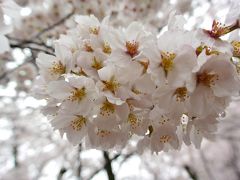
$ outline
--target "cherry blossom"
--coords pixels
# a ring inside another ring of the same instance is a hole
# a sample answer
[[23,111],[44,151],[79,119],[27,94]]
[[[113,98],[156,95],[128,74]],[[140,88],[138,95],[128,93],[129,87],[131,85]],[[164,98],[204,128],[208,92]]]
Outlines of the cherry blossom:
[[221,36],[235,29],[236,24],[224,27],[214,24],[211,30],[197,29],[190,31],[184,29],[185,20],[182,16],[171,14],[167,31],[157,36],[147,31],[140,22],[132,22],[125,28],[113,28],[107,15],[101,22],[94,16],[76,16],[76,26],[70,29],[55,42],[55,55],[40,53],[37,59],[37,63],[40,69],[40,81],[36,81],[35,94],[47,100],[48,110],[44,107],[44,114],[48,115],[51,125],[74,144],[83,143],[87,147],[107,150],[112,149],[118,150],[124,147],[131,138],[138,137],[139,152],[149,149],[153,152],[168,151],[172,149],[179,150],[183,142],[187,145],[193,144],[199,149],[203,138],[210,138],[217,130],[219,114],[225,111],[232,97],[239,95],[240,84],[237,66],[232,57],[237,55],[237,46],[234,40],[230,42],[221,39]]

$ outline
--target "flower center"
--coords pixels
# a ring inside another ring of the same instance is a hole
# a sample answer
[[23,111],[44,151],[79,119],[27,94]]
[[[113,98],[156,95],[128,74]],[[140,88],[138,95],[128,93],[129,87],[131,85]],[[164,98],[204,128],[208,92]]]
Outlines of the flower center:
[[103,104],[101,108],[100,109],[100,114],[103,116],[109,116],[109,115],[114,113],[115,112],[115,108],[114,105],[106,100]]
[[103,89],[104,91],[108,90],[112,92],[112,93],[116,93],[115,92],[120,85],[115,79],[114,76],[112,76],[109,81],[101,81],[104,83],[105,87]]
[[142,94],[142,92],[133,86],[131,90],[132,92],[138,95],[138,94]]
[[177,88],[174,93],[175,96],[176,94],[176,101],[180,102],[184,102],[186,99],[186,98],[190,97],[187,95],[187,88],[185,87],[179,87],[181,88]]
[[166,143],[170,141],[171,137],[172,136],[167,135],[164,135],[160,136],[160,143]]
[[102,61],[97,59],[94,55],[92,66],[91,64],[91,67],[97,70],[101,69],[103,66]]
[[58,62],[53,62],[52,67],[51,66],[50,71],[52,75],[56,74],[61,75],[65,73],[66,69],[66,68],[60,61]]
[[142,71],[143,74],[146,73],[149,65],[149,60],[143,61],[145,60],[141,61],[137,61],[143,66],[143,73]]
[[71,73],[72,73],[79,76],[87,76],[87,75],[81,67],[80,69],[76,71],[72,70],[71,69]]
[[226,27],[219,22],[218,22],[215,20],[214,19],[212,26],[212,30],[207,32],[209,33],[209,35],[214,38],[218,38],[223,35],[228,33],[229,31],[230,33],[230,29],[227,27]]
[[233,52],[233,56],[238,57],[240,57],[240,42],[238,41],[232,41],[231,43],[234,49]]
[[205,53],[207,56],[212,55],[219,55],[219,51],[215,50],[214,50],[211,48],[207,46],[199,45],[201,46],[197,47],[196,51],[195,51],[197,56],[199,56],[202,52],[205,48]]
[[164,70],[166,77],[168,73],[168,72],[172,70],[174,65],[174,59],[176,56],[176,54],[167,52],[167,53],[162,52],[161,55],[162,59],[160,65]]
[[107,136],[111,134],[111,132],[107,130],[98,129],[97,134],[98,136],[102,137],[102,138]]
[[213,86],[215,85],[215,81],[218,80],[218,75],[216,74],[212,74],[204,72],[204,73],[197,75],[197,83],[201,83],[206,86],[209,87]]
[[110,46],[107,42],[104,42],[103,47],[103,52],[107,54],[111,54],[112,50]]
[[93,52],[94,51],[91,45],[89,44],[91,43],[85,42],[84,45],[85,51],[89,52]]
[[139,121],[136,115],[132,113],[130,113],[128,117],[128,121],[130,124],[132,129],[135,129],[137,126]]
[[92,34],[98,35],[99,33],[100,27],[90,27],[89,29],[89,33]]
[[80,131],[83,127],[84,125],[85,127],[87,119],[82,116],[77,116],[77,118],[71,121],[71,125],[69,126],[71,126],[73,130],[78,131]]
[[159,124],[163,125],[170,121],[170,119],[166,117],[165,118],[162,114],[161,117],[159,121]]
[[77,101],[80,102],[86,95],[86,91],[85,87],[83,87],[79,89],[77,88],[75,88],[71,93],[71,97],[70,95],[69,100],[73,101]]
[[212,30],[203,30],[208,33],[211,37],[216,39],[228,33],[233,31],[234,30],[239,28],[239,22],[238,20],[234,23],[229,26],[222,25],[221,23],[215,20],[214,19],[212,26]]
[[132,57],[136,56],[138,53],[139,43],[133,40],[134,41],[127,41],[125,47],[126,45],[127,50],[127,54],[128,54]]

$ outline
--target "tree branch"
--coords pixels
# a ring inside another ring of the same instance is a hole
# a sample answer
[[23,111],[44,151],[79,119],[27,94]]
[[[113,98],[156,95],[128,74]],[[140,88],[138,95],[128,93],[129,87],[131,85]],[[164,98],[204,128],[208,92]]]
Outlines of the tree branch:
[[58,177],[57,175],[57,180],[61,180],[62,178],[62,177],[67,170],[65,169],[67,168],[62,167],[59,172]]
[[5,72],[0,76],[0,80],[4,79],[7,75],[12,73],[18,69],[19,68],[28,63],[33,61],[35,59],[33,58],[29,58],[29,59],[25,61],[21,64],[17,66],[17,67],[12,69]]
[[104,151],[103,153],[105,161],[105,164],[104,169],[106,170],[108,177],[109,180],[115,180],[115,176],[112,170],[112,166],[111,163],[112,161],[109,157],[109,156],[108,152]]
[[[105,160],[105,165],[101,168],[96,170],[88,179],[90,180],[91,179],[102,170],[107,168],[105,167],[108,165],[106,161]],[[120,155],[121,154],[119,154],[115,155],[111,160],[110,158],[110,163],[108,160],[108,163],[112,164],[111,163],[111,162],[117,159]]]
[[75,9],[73,9],[73,11],[61,19],[55,23],[44,29],[37,34],[35,35],[33,39],[38,38],[45,33],[51,30],[52,29],[53,29],[58,26],[62,24],[63,23],[72,16],[74,15],[75,11]]
[[18,45],[22,47],[23,46],[27,44],[32,44],[36,45],[41,46],[48,49],[52,51],[54,51],[54,48],[51,46],[46,45],[44,42],[39,42],[31,40],[20,39],[13,37],[7,36],[8,39],[14,41],[18,42]]
[[192,180],[198,180],[197,174],[196,173],[190,166],[186,165],[184,165],[184,168]]
[[28,46],[23,45],[19,44],[10,44],[10,47],[13,48],[18,48],[23,49],[28,48],[33,51],[37,51],[40,52],[41,51],[48,54],[53,55],[54,55],[53,52],[50,52],[47,50],[39,48]]
[[82,146],[80,143],[79,145],[77,153],[78,151],[78,162],[77,171],[77,175],[78,179],[81,179],[81,175],[82,167],[81,156]]

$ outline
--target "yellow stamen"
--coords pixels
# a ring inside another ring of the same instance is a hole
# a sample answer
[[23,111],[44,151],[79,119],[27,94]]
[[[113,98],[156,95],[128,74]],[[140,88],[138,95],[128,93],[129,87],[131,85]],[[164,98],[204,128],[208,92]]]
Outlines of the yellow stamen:
[[171,140],[171,136],[167,135],[164,135],[160,136],[160,143],[166,143],[170,141]]
[[143,67],[143,73],[142,71],[143,74],[146,73],[149,65],[149,60],[145,60],[147,61],[139,61],[139,62]]
[[207,32],[212,38],[216,38],[216,39],[228,33],[233,31],[234,30],[239,28],[239,20],[236,21],[236,22],[229,26],[222,25],[221,23],[215,20],[214,19],[212,26],[212,30],[205,30],[205,32]]
[[77,116],[77,118],[71,121],[70,127],[71,126],[73,130],[78,131],[80,131],[86,124],[87,119],[82,116]]
[[240,41],[232,41],[231,43],[234,49],[233,54],[234,57],[240,57]]
[[94,51],[90,44],[91,43],[85,43],[84,45],[85,51],[89,52],[93,52]]
[[134,87],[130,90],[133,90],[131,91],[138,95],[139,94],[141,94],[141,91],[140,91]]
[[89,33],[97,35],[99,34],[100,27],[90,27],[89,29]]
[[202,46],[201,44],[198,48],[197,46],[196,52],[197,56],[202,53],[202,52],[205,48],[205,53],[207,56],[212,55],[219,55],[219,51],[215,50],[214,50],[211,48],[207,46]]
[[91,67],[97,70],[101,69],[103,66],[102,61],[97,59],[94,55],[92,66],[91,64]]
[[211,49],[212,48],[208,47],[206,49],[206,55],[219,55],[219,51]]
[[168,122],[170,121],[170,119],[166,117],[165,118],[162,114],[161,117],[159,121],[159,124],[163,125]]
[[128,117],[128,123],[130,123],[132,129],[134,129],[138,126],[139,122],[139,120],[135,114],[131,113],[130,113]]
[[125,47],[126,45],[127,50],[127,53],[132,57],[136,56],[138,53],[139,43],[135,41],[127,41]]
[[77,71],[77,72],[72,70],[71,73],[79,76],[86,76],[87,78],[87,75],[83,70],[81,67],[79,71]]
[[186,99],[187,98],[189,97],[187,93],[188,92],[186,87],[179,87],[181,88],[177,88],[174,93],[175,96],[176,94],[176,100],[179,102],[184,102]]
[[101,108],[100,109],[100,114],[103,116],[109,116],[109,115],[114,113],[115,112],[115,108],[113,104],[106,100],[103,104]]
[[107,54],[111,54],[112,50],[110,46],[107,42],[104,42],[103,47],[103,52]]
[[168,53],[168,52],[166,53],[162,52],[161,54],[162,60],[160,65],[164,70],[166,77],[168,73],[168,72],[172,70],[174,66],[174,59],[176,56],[176,54],[172,53]]
[[77,88],[76,88],[71,92],[71,96],[69,96],[69,100],[73,101],[77,101],[80,102],[86,95],[86,91],[85,87],[83,87],[79,89]]
[[115,92],[120,85],[115,79],[113,75],[109,81],[101,81],[104,83],[105,87],[103,89],[104,91],[108,91],[106,90],[113,92],[111,93],[115,93]]
[[102,137],[102,138],[110,135],[112,133],[110,131],[106,130],[104,130],[98,129],[97,134],[98,136]]
[[215,85],[215,81],[218,80],[218,75],[216,74],[212,74],[204,72],[204,73],[197,75],[197,83],[201,83],[206,86],[209,87],[213,86]]
[[53,62],[52,67],[49,68],[52,75],[56,74],[61,75],[65,73],[66,69],[66,68],[60,61],[58,62]]

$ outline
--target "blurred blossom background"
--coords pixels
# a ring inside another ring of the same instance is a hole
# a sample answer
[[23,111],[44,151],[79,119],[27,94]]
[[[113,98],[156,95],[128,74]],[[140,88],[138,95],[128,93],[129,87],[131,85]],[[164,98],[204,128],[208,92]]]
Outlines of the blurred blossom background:
[[17,179],[22,180],[38,179],[43,180],[67,180],[86,179],[103,180],[107,179],[128,180],[135,179],[150,180],[240,180],[240,135],[239,131],[240,127],[240,99],[236,98],[222,115],[224,119],[219,128],[216,139],[212,142],[205,140],[200,150],[190,147],[183,147],[179,152],[173,151],[166,153],[153,154],[149,152],[139,155],[136,151],[136,142],[131,142],[120,152],[104,152],[97,150],[86,150],[80,145],[76,147],[71,145],[66,139],[62,139],[58,133],[53,131],[47,120],[39,111],[40,107],[45,105],[45,101],[36,100],[31,95],[31,89],[35,78],[38,74],[38,69],[35,62],[36,57],[39,52],[53,53],[53,41],[70,28],[75,26],[74,18],[76,14],[88,15],[93,13],[100,20],[110,14],[110,23],[116,27],[121,26],[125,27],[131,22],[135,20],[142,22],[148,30],[156,34],[165,32],[169,14],[173,12],[184,15],[187,21],[186,29],[190,30],[197,27],[211,29],[212,20],[217,19],[224,23],[231,7],[232,1],[224,0],[95,0],[0,0],[0,8],[4,15],[3,19],[10,33],[0,32],[1,42],[4,37],[9,39],[9,47],[3,48],[12,48],[7,52],[0,52],[0,179],[5,180]]

